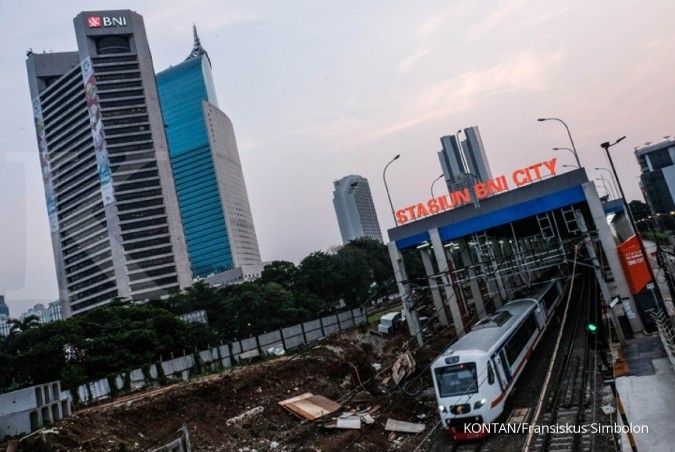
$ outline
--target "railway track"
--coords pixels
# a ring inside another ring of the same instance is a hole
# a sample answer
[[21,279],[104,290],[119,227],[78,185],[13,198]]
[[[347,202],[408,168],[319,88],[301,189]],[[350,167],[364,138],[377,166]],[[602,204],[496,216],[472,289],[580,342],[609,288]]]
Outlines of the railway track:
[[568,334],[568,345],[558,372],[558,376],[548,394],[546,410],[536,423],[541,432],[535,435],[530,450],[555,452],[570,451],[594,451],[595,440],[592,426],[597,420],[596,406],[592,403],[597,391],[598,373],[597,363],[588,342],[585,327],[589,320],[594,318],[592,309],[597,301],[597,293],[595,281],[589,272],[583,272],[581,294],[577,301],[573,322]]

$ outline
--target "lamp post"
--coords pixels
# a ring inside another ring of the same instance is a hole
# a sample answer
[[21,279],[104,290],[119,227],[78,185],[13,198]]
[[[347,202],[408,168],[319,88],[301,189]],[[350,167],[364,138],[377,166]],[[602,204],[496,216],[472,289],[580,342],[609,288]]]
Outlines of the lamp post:
[[394,219],[394,223],[395,227],[398,223],[397,223],[394,209],[390,194],[387,183],[386,178],[386,171],[389,166],[396,160],[400,158],[400,154],[396,154],[395,157],[386,164],[383,170],[383,179],[391,210],[393,219]]
[[627,137],[623,136],[613,143],[605,142],[599,145],[604,149],[619,190],[620,194],[622,198],[626,214],[637,237],[640,248],[652,281],[652,284],[655,289],[654,294],[655,294],[659,305],[663,312],[667,312],[665,305],[663,296],[659,287],[650,261],[642,240],[639,234],[634,218],[627,201],[624,193],[609,150],[610,147],[614,146],[625,139]]
[[578,167],[581,167],[581,165],[575,145],[571,134],[569,128],[565,122],[562,119],[553,117],[549,117],[545,118],[539,118],[536,120],[540,122],[549,121],[557,121],[564,125],[571,143],[576,162],[577,162]]
[[594,179],[597,181],[599,181],[601,182],[606,194],[611,199],[613,195],[613,192],[608,189],[608,187],[607,182],[605,178],[601,176],[598,177]]
[[442,174],[439,176],[432,182],[431,187],[431,198],[434,199],[435,199],[434,192],[434,184],[439,180],[444,177],[444,174]]
[[610,170],[606,168],[602,167],[595,167],[597,168],[593,168],[597,171],[605,171],[608,173],[609,177],[609,179],[612,183],[612,184],[614,191],[617,195],[618,197],[618,190],[613,176]]
[[575,158],[576,161],[577,159],[577,165],[574,167],[578,168],[580,167],[578,164],[578,160],[576,154],[573,149],[565,147],[554,147],[553,150],[556,151],[562,150],[566,150],[572,153],[572,154]]

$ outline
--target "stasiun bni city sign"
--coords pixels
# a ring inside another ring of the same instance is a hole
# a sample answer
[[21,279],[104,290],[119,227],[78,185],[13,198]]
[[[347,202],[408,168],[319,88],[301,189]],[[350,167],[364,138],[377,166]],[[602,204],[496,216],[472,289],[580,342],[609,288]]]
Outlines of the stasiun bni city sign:
[[509,190],[513,187],[518,187],[542,180],[543,178],[556,175],[557,158],[553,159],[537,163],[514,170],[511,174],[510,180],[504,175],[474,184],[472,187],[468,187],[429,199],[428,201],[415,204],[396,210],[395,214],[397,224],[400,225],[445,211],[453,209],[472,202],[472,191],[477,201]]
[[120,16],[121,17],[98,16],[89,16],[87,19],[87,24],[89,28],[115,27],[120,26],[127,26],[127,21],[126,17]]

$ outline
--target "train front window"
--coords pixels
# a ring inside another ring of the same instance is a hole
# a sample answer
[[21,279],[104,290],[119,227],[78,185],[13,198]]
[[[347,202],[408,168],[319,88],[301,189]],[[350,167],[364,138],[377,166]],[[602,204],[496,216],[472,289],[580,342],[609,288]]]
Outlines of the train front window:
[[435,375],[439,393],[441,397],[449,397],[476,393],[478,390],[476,363],[464,363],[457,365],[439,368],[435,368]]

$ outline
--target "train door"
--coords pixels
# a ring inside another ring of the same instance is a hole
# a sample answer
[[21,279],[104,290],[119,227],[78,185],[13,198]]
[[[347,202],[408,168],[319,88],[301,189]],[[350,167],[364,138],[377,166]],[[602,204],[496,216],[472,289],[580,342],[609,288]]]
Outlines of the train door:
[[503,350],[493,356],[493,360],[495,365],[495,370],[503,390],[507,387],[510,382],[512,378],[508,363]]

